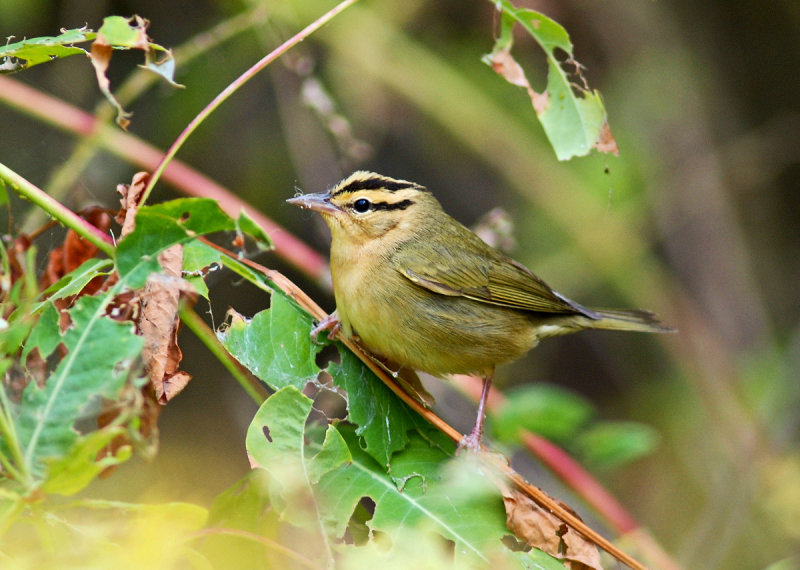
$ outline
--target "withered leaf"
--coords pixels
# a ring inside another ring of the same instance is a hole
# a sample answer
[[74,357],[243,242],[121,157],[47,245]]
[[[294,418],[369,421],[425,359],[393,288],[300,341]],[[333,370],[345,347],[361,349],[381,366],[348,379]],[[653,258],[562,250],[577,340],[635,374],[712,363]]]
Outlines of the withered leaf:
[[600,152],[605,153],[613,154],[618,157],[619,153],[619,149],[616,141],[612,134],[607,120],[602,126],[598,137],[593,146]]
[[130,185],[119,184],[117,187],[117,192],[120,196],[121,208],[115,218],[118,223],[122,225],[121,235],[124,236],[132,232],[135,226],[135,217],[143,195],[144,190],[150,178],[150,173],[142,171],[134,174]]
[[510,52],[510,46],[506,49],[502,49],[492,53],[489,57],[492,69],[510,83],[523,88],[527,91],[537,115],[541,115],[547,107],[549,100],[549,96],[547,92],[541,94],[535,91],[530,85],[521,66],[513,57]]
[[[507,526],[519,539],[565,562],[568,567],[574,570],[583,569],[602,570],[599,552],[594,544],[569,527],[558,518],[539,506],[526,495],[515,489],[504,486],[501,489],[507,515]],[[571,509],[562,503],[563,508]]]
[[142,296],[139,329],[145,340],[145,346],[142,352],[145,368],[158,401],[164,405],[185,387],[192,376],[178,370],[182,355],[177,343],[179,320],[178,312],[181,293],[193,291],[181,275],[183,245],[177,244],[166,249],[159,254],[159,261],[164,271],[152,274],[148,277]]
[[[95,245],[79,236],[75,231],[70,229],[66,234],[63,244],[50,252],[48,264],[40,281],[41,288],[45,289],[57,282],[67,274],[73,271],[86,261],[97,256],[99,249]],[[104,209],[97,207],[85,209],[81,214],[84,219],[104,233],[108,231],[110,227],[111,219]],[[103,276],[98,276],[85,285],[80,294],[93,295],[100,289],[105,279]],[[69,306],[70,302],[64,302],[62,306]]]

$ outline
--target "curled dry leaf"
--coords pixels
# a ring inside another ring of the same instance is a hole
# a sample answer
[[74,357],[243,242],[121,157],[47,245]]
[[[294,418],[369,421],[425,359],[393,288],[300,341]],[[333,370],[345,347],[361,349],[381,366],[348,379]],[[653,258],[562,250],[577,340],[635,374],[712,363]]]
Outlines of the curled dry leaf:
[[[94,258],[100,250],[95,245],[79,236],[74,230],[68,229],[62,245],[51,250],[49,254],[48,264],[40,280],[40,286],[43,291],[53,284],[88,260]],[[103,287],[107,280],[105,276],[97,276],[86,284],[78,294],[73,296],[57,299],[54,303],[59,312],[61,332],[66,330],[69,325],[69,317],[66,311],[74,302],[76,298],[82,295],[94,295]],[[84,219],[104,233],[109,231],[111,218],[105,210],[99,207],[93,207],[85,209],[81,214]]]
[[541,115],[546,109],[549,101],[549,97],[547,92],[541,94],[535,91],[530,85],[521,66],[516,61],[511,54],[509,45],[509,49],[502,49],[493,53],[489,56],[492,69],[510,83],[523,88],[528,92],[537,115]]
[[[99,250],[95,245],[79,236],[75,231],[70,229],[66,234],[63,244],[50,252],[48,264],[40,282],[41,289],[45,289],[62,278],[66,274],[76,269],[84,262],[95,257]],[[99,207],[92,207],[80,212],[83,218],[104,233],[109,231],[111,218],[105,210]],[[99,290],[104,279],[103,277],[97,277],[85,286],[81,293],[92,295]]]
[[99,43],[96,40],[91,49],[91,61],[95,71],[99,88],[106,98],[117,109],[117,123],[121,128],[125,129],[129,126],[131,114],[125,111],[113,95],[110,88],[110,82],[106,74],[111,58],[113,50],[112,46],[104,43]]
[[183,245],[175,245],[166,249],[159,254],[159,261],[163,269],[161,273],[153,273],[148,277],[142,296],[139,329],[145,340],[142,356],[150,382],[159,403],[165,404],[182,390],[191,379],[190,375],[177,369],[183,356],[177,342],[177,335],[180,322],[178,313],[181,293],[190,293],[192,289],[181,276]]
[[124,236],[132,232],[135,226],[135,217],[145,189],[150,177],[150,173],[142,171],[134,174],[130,185],[121,184],[117,186],[117,192],[120,196],[121,207],[115,218],[118,223],[122,226],[121,235]]
[[[91,48],[90,58],[95,71],[99,88],[106,98],[117,110],[116,123],[125,130],[130,123],[129,118],[131,114],[125,111],[111,92],[110,82],[106,74],[114,48],[115,42],[109,42],[106,37],[106,24],[98,32]],[[142,50],[146,53],[150,52],[149,39],[146,32],[148,21],[138,16],[128,19],[129,31],[134,36],[126,39],[125,45],[129,48]]]
[[[163,272],[150,274],[139,299],[140,311],[138,330],[146,340],[142,356],[152,389],[158,402],[164,405],[182,390],[191,379],[190,375],[177,369],[183,356],[177,342],[179,323],[178,311],[181,295],[192,294],[193,290],[181,276],[183,252],[183,245],[176,245],[162,251],[158,257]],[[130,185],[119,185],[116,191],[120,194],[121,208],[116,219],[122,226],[121,235],[125,236],[134,230],[136,216],[150,175],[146,171],[135,174]]]
[[[602,570],[599,552],[595,545],[570,528],[558,518],[540,507],[526,495],[513,488],[502,486],[501,490],[507,515],[507,527],[521,540],[565,562],[568,567],[574,570],[582,569]],[[562,507],[570,509],[562,503]]]

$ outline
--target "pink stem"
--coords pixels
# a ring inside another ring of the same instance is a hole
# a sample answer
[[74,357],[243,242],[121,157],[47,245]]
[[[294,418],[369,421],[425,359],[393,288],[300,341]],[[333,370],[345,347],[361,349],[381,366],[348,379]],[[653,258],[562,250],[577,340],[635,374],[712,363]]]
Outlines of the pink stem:
[[[160,163],[165,153],[135,136],[121,131],[97,120],[89,113],[8,77],[0,76],[0,100],[29,115],[43,120],[54,127],[86,137],[98,134],[101,144],[111,152],[134,165],[152,172]],[[308,276],[319,281],[324,281],[328,274],[327,263],[319,254],[266,216],[217,183],[181,161],[174,160],[164,169],[164,178],[185,194],[216,199],[225,212],[235,217],[245,207],[252,217],[268,232],[276,247],[276,253]]]

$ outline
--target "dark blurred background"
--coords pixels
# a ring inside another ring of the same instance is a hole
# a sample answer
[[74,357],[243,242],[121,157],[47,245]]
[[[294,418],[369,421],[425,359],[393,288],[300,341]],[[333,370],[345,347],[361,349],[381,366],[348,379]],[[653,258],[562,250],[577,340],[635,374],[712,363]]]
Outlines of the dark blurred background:
[[[614,1],[525,2],[566,26],[590,85],[602,92],[621,155],[597,155],[558,163],[523,92],[501,81],[479,58],[491,49],[496,20],[491,2],[361,1],[240,90],[202,125],[177,155],[324,253],[328,235],[317,219],[283,204],[296,190],[320,191],[358,167],[416,181],[430,187],[454,216],[470,226],[495,205],[509,210],[517,245],[511,253],[563,293],[590,306],[642,307],[654,310],[681,333],[660,338],[592,332],[548,341],[521,361],[499,370],[497,382],[502,389],[537,380],[564,386],[591,399],[603,419],[635,420],[654,427],[661,445],[648,457],[598,476],[686,568],[761,568],[800,553],[800,327],[800,192],[800,5],[795,1],[760,2]],[[60,28],[99,27],[104,16],[138,14],[149,19],[153,41],[176,49],[200,33],[238,18],[243,30],[177,68],[181,91],[159,83],[129,106],[134,114],[130,132],[164,150],[203,106],[251,64],[333,5],[319,0],[272,2],[170,0],[112,1],[0,0],[0,37],[55,36]],[[181,339],[191,383],[161,414],[161,451],[154,461],[133,460],[90,490],[98,496],[135,500],[195,500],[204,504],[247,471],[243,434],[256,407],[188,332]],[[0,161],[45,189],[59,187],[68,206],[117,205],[116,184],[128,182],[137,169],[102,151],[83,167],[75,167],[76,138],[0,102]],[[101,99],[90,63],[78,56],[15,74],[13,78],[90,111]],[[250,315],[268,304],[268,299],[222,274],[211,281],[214,320],[219,325],[228,306]],[[531,40],[520,37],[516,49],[535,89],[544,87],[544,56]],[[331,294],[273,253],[258,260],[287,272],[327,309],[334,308]],[[109,75],[115,87],[136,70],[139,54],[116,53]],[[34,224],[23,202],[12,200],[10,231]],[[162,182],[152,200],[168,199],[179,194]]]

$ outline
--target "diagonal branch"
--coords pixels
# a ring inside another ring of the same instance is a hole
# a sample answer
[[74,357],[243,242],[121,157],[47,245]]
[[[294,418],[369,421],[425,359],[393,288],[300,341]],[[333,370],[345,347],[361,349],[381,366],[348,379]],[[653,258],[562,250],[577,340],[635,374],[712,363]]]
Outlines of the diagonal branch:
[[61,223],[74,231],[83,238],[90,242],[110,257],[114,257],[114,249],[111,238],[70,210],[29,181],[0,162],[0,180],[6,180],[18,195],[39,207]]
[[[541,490],[527,482],[522,476],[511,468],[506,458],[494,453],[480,453],[483,460],[541,507],[547,510],[583,536],[634,570],[647,570],[644,566],[618,548]],[[434,426],[456,442],[462,441],[463,435],[433,412],[422,405],[404,391],[375,361],[366,351],[351,339],[339,336],[338,340],[346,346],[405,403]],[[223,248],[207,242],[211,246],[226,255],[231,257],[264,275],[285,293],[292,298],[316,320],[323,320],[328,315],[306,293],[281,273],[249,260],[240,258]]]

